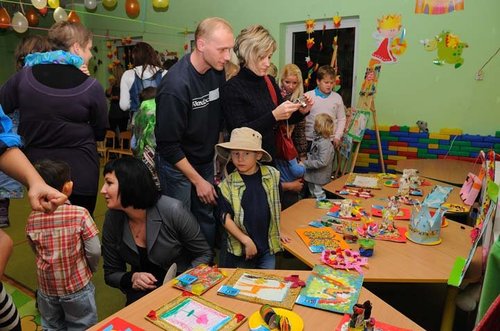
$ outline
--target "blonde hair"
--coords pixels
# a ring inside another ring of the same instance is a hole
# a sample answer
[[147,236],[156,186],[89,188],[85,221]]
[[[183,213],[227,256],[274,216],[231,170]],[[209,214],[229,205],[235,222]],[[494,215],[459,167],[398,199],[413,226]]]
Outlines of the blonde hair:
[[242,30],[236,39],[234,49],[239,61],[240,66],[246,66],[250,63],[254,63],[268,54],[269,52],[274,53],[277,47],[276,41],[271,35],[268,30],[261,25],[252,25]]
[[74,23],[66,21],[62,21],[56,23],[49,29],[47,37],[52,46],[53,50],[60,50],[69,51],[70,47],[76,43],[83,47],[85,46],[92,40],[93,36],[92,32],[80,23]]
[[296,65],[292,63],[288,64],[286,64],[283,68],[280,76],[279,85],[281,89],[283,84],[282,81],[285,79],[289,76],[296,76],[298,81],[297,87],[296,88],[293,92],[291,96],[290,100],[293,101],[297,99],[304,94],[303,81],[302,74],[300,68]]
[[315,116],[314,126],[314,130],[316,133],[320,135],[324,138],[330,138],[333,133],[334,129],[334,125],[333,120],[331,116],[325,113],[321,113]]
[[216,17],[210,17],[201,21],[198,25],[195,32],[195,46],[198,40],[203,37],[210,37],[217,28],[222,28],[226,29],[232,33],[233,31],[231,26],[229,22],[222,18]]

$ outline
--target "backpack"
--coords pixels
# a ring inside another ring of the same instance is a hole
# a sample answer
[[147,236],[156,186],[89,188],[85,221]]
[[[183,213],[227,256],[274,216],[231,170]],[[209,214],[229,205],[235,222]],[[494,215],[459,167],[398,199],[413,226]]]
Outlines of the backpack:
[[135,71],[135,78],[133,83],[129,91],[130,95],[130,111],[135,112],[139,110],[141,102],[139,97],[142,90],[148,87],[158,87],[160,83],[163,76],[163,69],[159,69],[151,78],[141,79]]

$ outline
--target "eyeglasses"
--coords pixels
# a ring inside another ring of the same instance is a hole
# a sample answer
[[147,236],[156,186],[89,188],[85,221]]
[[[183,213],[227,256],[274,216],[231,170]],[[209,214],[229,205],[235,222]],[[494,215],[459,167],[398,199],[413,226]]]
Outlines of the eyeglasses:
[[239,159],[248,159],[250,155],[255,155],[256,153],[257,152],[247,151],[231,151],[230,155],[231,155],[232,158]]

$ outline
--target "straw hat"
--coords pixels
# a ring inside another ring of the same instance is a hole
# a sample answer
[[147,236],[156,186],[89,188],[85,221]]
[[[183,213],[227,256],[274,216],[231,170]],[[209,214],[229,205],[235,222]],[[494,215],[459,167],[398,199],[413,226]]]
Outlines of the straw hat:
[[229,161],[229,154],[231,150],[242,150],[249,151],[262,152],[263,154],[261,161],[265,162],[269,162],[273,159],[266,151],[262,149],[262,137],[260,133],[250,128],[246,127],[236,128],[231,132],[230,141],[225,143],[220,143],[215,146],[216,153],[225,159]]

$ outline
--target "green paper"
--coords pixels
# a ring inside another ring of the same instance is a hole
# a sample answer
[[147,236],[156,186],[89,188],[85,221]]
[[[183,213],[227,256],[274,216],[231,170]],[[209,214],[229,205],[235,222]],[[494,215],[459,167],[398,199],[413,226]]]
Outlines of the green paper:
[[451,286],[459,287],[462,281],[462,276],[461,276],[463,268],[464,268],[466,261],[463,257],[457,257],[454,264],[449,277],[448,281],[448,285],[453,285]]
[[498,185],[492,181],[489,181],[487,187],[487,192],[490,199],[496,203],[497,203],[498,199],[498,195],[499,189]]

